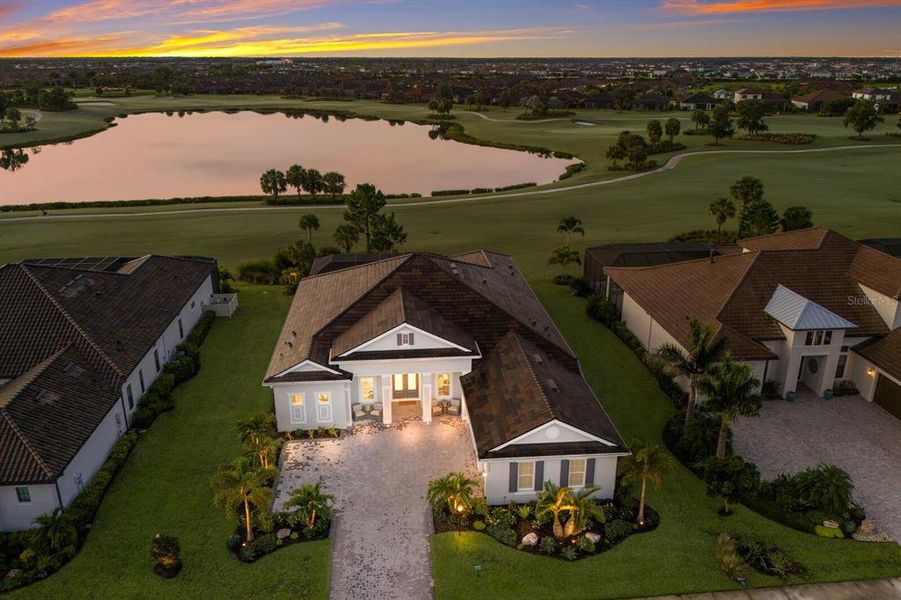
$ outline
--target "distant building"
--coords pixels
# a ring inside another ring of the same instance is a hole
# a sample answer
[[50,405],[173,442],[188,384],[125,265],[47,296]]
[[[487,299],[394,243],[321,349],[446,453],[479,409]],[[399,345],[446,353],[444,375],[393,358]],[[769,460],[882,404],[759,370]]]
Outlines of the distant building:
[[894,112],[898,110],[901,96],[896,90],[883,88],[866,88],[852,93],[852,97],[856,100],[866,100],[874,103],[877,110],[884,112]]
[[682,110],[711,110],[721,102],[715,96],[702,92],[692,94],[681,99],[679,105]]
[[666,110],[670,103],[670,98],[657,92],[652,91],[642,94],[633,101],[633,109],[651,111],[661,111]]
[[763,91],[758,89],[742,88],[734,92],[732,99],[735,104],[745,101],[754,100],[763,100]]
[[848,93],[839,90],[827,89],[823,89],[813,91],[803,95],[792,98],[791,102],[795,107],[806,110],[817,111],[826,103],[836,101],[845,100],[849,98]]

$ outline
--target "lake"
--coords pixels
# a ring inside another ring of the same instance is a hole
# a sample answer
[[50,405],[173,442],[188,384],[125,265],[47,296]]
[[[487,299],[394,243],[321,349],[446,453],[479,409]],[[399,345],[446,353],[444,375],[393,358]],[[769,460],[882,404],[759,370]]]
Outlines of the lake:
[[25,150],[29,161],[16,170],[0,169],[0,205],[60,201],[83,201],[261,194],[259,183],[261,173],[273,167],[284,171],[294,163],[323,172],[338,171],[346,176],[349,190],[357,183],[371,182],[386,193],[419,193],[428,196],[433,190],[491,188],[529,182],[544,184],[556,180],[573,161],[543,157],[525,152],[477,146],[429,137],[430,126],[350,119],[303,117],[242,111],[177,114],[151,113],[117,119],[115,127],[87,138]]

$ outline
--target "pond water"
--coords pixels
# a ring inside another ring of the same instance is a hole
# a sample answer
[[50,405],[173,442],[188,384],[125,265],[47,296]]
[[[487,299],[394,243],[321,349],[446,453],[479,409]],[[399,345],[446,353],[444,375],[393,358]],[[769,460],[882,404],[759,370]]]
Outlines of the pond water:
[[357,183],[371,182],[387,193],[428,193],[445,189],[493,188],[527,182],[552,183],[573,161],[543,157],[525,152],[477,146],[430,138],[431,126],[348,119],[304,117],[243,111],[234,113],[218,112],[168,115],[163,113],[133,115],[116,121],[117,126],[89,138],[25,150],[27,162],[7,156],[0,173],[0,205],[60,201],[82,201],[260,194],[259,175],[269,168],[285,170],[294,163],[323,172],[338,171],[346,176],[349,190]]

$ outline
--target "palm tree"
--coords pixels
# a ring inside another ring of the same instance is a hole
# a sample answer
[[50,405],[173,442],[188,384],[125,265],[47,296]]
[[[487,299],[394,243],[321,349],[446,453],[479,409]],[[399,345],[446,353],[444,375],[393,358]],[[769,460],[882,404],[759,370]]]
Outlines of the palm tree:
[[252,510],[267,510],[272,500],[272,491],[268,484],[277,474],[274,468],[256,468],[251,460],[240,458],[232,464],[224,467],[214,476],[212,483],[214,494],[214,504],[219,508],[225,510],[227,516],[234,518],[236,509],[243,508],[246,531],[246,541],[253,541],[252,516]]
[[662,484],[663,477],[674,470],[674,463],[670,455],[661,447],[636,440],[631,445],[632,454],[621,460],[622,477],[621,481],[623,485],[630,486],[640,483],[641,489],[639,503],[638,524],[643,525],[645,517],[646,493],[648,480],[652,484],[655,490],[659,490]]
[[316,169],[308,169],[304,171],[303,183],[303,187],[311,196],[315,197],[316,194],[323,190],[323,185],[324,183],[322,174]]
[[327,172],[323,175],[324,189],[330,194],[333,200],[338,195],[344,192],[346,185],[345,176],[339,172],[331,171],[332,172]]
[[460,472],[452,472],[441,478],[429,481],[427,498],[434,510],[438,510],[446,504],[451,514],[464,514],[472,508],[474,500],[472,493],[473,488],[478,485],[477,481]]
[[318,218],[315,214],[304,214],[299,221],[299,227],[308,233],[308,240],[311,245],[312,243],[312,235],[314,231],[318,231],[320,227],[320,222]]
[[574,233],[580,233],[584,238],[585,232],[581,220],[573,216],[569,216],[560,220],[557,228],[557,232],[563,234],[565,238],[565,246],[571,246],[571,235]]
[[287,189],[287,184],[284,173],[278,170],[270,169],[263,174],[260,179],[260,185],[263,193],[271,195],[274,201],[277,201],[279,194]]
[[665,364],[674,376],[683,376],[689,378],[689,395],[686,411],[686,423],[691,420],[696,402],[699,382],[708,376],[714,364],[725,358],[728,346],[727,337],[718,335],[714,328],[709,324],[702,325],[697,318],[692,318],[690,325],[690,340],[686,350],[674,344],[664,344],[657,349],[657,355]]
[[545,481],[543,490],[539,493],[536,506],[536,516],[541,516],[548,513],[552,514],[553,518],[553,527],[552,525],[553,536],[558,539],[565,537],[564,529],[560,521],[560,513],[567,512],[572,510],[572,493],[569,487],[561,487],[549,480]]
[[358,228],[353,225],[348,223],[344,223],[337,226],[333,237],[337,245],[344,250],[345,253],[350,253],[354,245],[359,241],[360,233]]
[[561,266],[562,275],[566,275],[568,268],[570,264],[581,264],[581,256],[579,252],[567,246],[561,246],[554,249],[549,259],[548,264]]
[[721,423],[716,454],[717,458],[725,458],[727,437],[730,425],[737,416],[758,416],[762,402],[761,385],[749,365],[728,358],[714,367],[709,378],[699,382],[699,388],[707,397],[707,406],[721,414]]
[[239,421],[237,428],[241,441],[250,444],[258,444],[260,439],[263,437],[271,435],[275,428],[275,416],[271,413],[263,413]]
[[57,507],[52,511],[35,518],[33,523],[36,527],[31,533],[31,541],[36,547],[45,549],[52,554],[60,551],[67,547],[76,545],[78,537],[78,531],[71,519],[65,514],[61,508]]
[[333,495],[322,492],[321,487],[321,481],[314,484],[306,484],[294,490],[284,505],[285,508],[295,508],[294,514],[304,522],[310,528],[314,527],[318,516],[325,518],[331,517],[331,505],[334,499]]
[[568,537],[580,534],[586,527],[590,517],[603,524],[605,517],[603,509],[592,497],[601,487],[592,485],[587,486],[575,493],[571,493],[570,504],[570,516],[564,528],[564,537]]
[[721,197],[716,201],[710,204],[709,211],[710,215],[713,216],[717,224],[717,242],[721,242],[721,230],[723,225],[729,218],[733,218],[736,212],[734,203],[729,199]]
[[749,206],[763,199],[764,193],[764,187],[762,181],[752,176],[744,176],[733,183],[730,189],[730,195],[737,201],[741,202],[741,207],[739,227],[739,236],[743,235],[746,225],[746,216]]
[[271,459],[277,454],[278,449],[282,446],[283,442],[281,438],[268,434],[259,438],[254,442],[247,444],[247,449],[251,454],[254,460],[263,468],[269,468]]
[[305,178],[305,169],[299,165],[295,164],[288,168],[285,174],[286,183],[297,190],[298,199],[300,198]]

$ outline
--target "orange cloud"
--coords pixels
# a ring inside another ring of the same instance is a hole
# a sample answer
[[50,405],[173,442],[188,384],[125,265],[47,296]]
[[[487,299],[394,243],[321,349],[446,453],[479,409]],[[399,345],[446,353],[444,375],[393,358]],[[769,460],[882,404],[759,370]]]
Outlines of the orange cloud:
[[76,56],[89,54],[92,48],[112,43],[121,42],[124,36],[117,35],[113,36],[103,36],[87,38],[72,38],[30,43],[0,48],[0,57],[30,57],[34,56],[51,57]]
[[766,12],[792,12],[818,10],[832,10],[879,7],[901,6],[901,0],[716,0],[712,1],[698,0],[663,0],[660,8],[667,11],[699,15],[715,15],[739,13]]
[[124,19],[147,16],[160,13],[168,8],[169,2],[164,1],[144,0],[90,0],[85,2],[58,9],[42,17],[41,21],[58,22],[86,22]]

